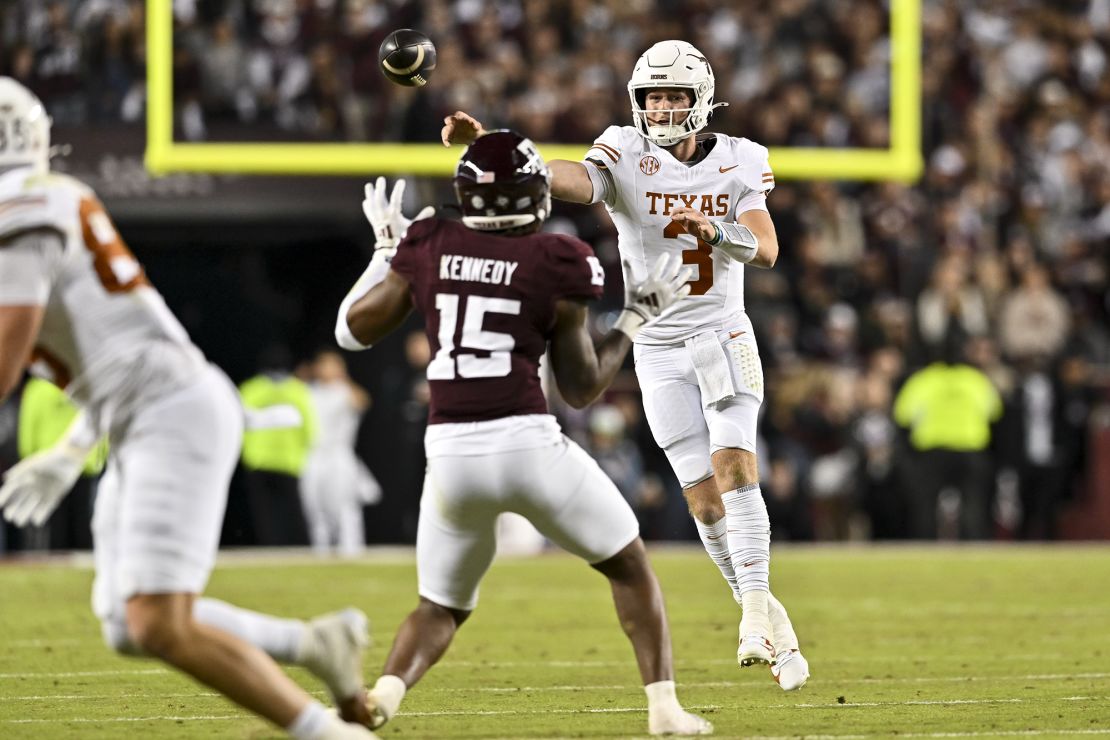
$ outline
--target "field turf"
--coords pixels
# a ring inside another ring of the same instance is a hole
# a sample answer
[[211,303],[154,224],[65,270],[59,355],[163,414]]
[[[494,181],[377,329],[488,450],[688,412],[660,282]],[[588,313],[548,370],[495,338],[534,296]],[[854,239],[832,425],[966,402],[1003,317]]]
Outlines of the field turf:
[[[1050,547],[876,547],[775,549],[772,570],[774,591],[789,609],[814,673],[807,688],[790,694],[780,691],[765,668],[738,669],[735,660],[737,612],[717,571],[700,549],[654,549],[651,555],[667,596],[681,700],[713,719],[719,737],[1057,737],[1110,735],[1110,546]],[[567,555],[498,560],[484,583],[481,605],[444,659],[409,695],[398,717],[382,731],[383,738],[645,737],[645,703],[630,649],[618,627],[604,579]],[[0,738],[270,738],[282,735],[208,690],[154,662],[116,657],[103,646],[88,604],[92,572],[85,566],[56,562],[0,564]],[[401,618],[415,602],[415,573],[410,554],[376,554],[357,562],[328,562],[302,556],[225,556],[213,577],[209,594],[272,613],[302,617],[354,603],[372,618],[375,643],[367,655],[366,677],[374,678]],[[309,675],[293,668],[292,675],[315,693],[321,691]]]

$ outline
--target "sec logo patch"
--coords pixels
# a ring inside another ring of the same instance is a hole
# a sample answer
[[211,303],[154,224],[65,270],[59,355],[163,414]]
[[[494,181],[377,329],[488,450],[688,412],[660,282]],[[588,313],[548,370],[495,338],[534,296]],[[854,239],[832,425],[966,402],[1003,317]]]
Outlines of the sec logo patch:
[[644,174],[649,176],[655,174],[660,168],[660,162],[654,155],[646,155],[640,160],[639,167]]

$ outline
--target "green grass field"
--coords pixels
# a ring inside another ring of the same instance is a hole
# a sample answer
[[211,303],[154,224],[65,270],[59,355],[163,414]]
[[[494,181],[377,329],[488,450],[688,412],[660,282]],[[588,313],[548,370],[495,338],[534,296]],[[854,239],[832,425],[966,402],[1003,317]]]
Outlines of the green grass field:
[[[789,695],[778,688],[765,668],[738,669],[734,659],[738,614],[717,571],[700,550],[655,549],[652,556],[667,596],[683,703],[710,716],[720,737],[973,737],[1110,735],[1110,547],[777,549],[773,558],[773,587],[789,609],[814,673],[807,688]],[[615,620],[604,579],[570,557],[554,555],[496,562],[484,585],[481,605],[444,660],[408,697],[400,715],[381,733],[386,738],[644,737],[647,729],[644,698],[629,648]],[[151,662],[116,657],[103,647],[88,602],[92,571],[73,566],[6,564],[0,575],[0,738],[269,738],[281,735],[211,692]],[[277,614],[304,617],[351,603],[371,614],[375,642],[367,658],[367,678],[375,676],[398,623],[415,601],[415,570],[408,556],[387,556],[356,563],[327,563],[302,557],[224,560],[213,577],[209,594]],[[293,675],[317,693],[310,676],[296,669]]]

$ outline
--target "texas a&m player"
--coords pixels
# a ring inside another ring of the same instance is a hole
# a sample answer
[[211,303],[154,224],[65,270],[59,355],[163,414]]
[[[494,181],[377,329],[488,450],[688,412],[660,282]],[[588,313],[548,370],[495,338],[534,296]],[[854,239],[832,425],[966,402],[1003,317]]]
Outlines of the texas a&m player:
[[[778,240],[764,201],[775,185],[766,148],[749,140],[718,134],[699,134],[721,103],[714,103],[714,77],[707,59],[688,42],[672,40],[656,43],[638,59],[628,86],[634,126],[609,126],[591,146],[582,162],[551,161],[553,197],[580,203],[604,203],[618,231],[618,243],[628,281],[662,255],[677,255],[697,272],[689,283],[690,296],[636,335],[634,356],[647,419],[657,443],[663,448],[682,487],[705,548],[720,569],[742,609],[737,657],[741,666],[766,663],[783,689],[801,688],[810,672],[785,609],[769,592],[769,519],[760,489],[756,455],[758,411],[763,399],[763,376],[752,325],[744,309],[743,278],[745,265],[772,268],[778,255]],[[460,111],[445,118],[442,143],[468,142],[483,131],[480,122]]]
[[550,209],[550,172],[531,141],[511,131],[495,131],[476,139],[461,156],[454,180],[463,222],[426,217],[410,222],[400,214],[401,180],[387,204],[384,178],[368,188],[364,207],[378,237],[375,258],[339,308],[335,337],[346,349],[365,349],[397,327],[415,307],[425,316],[426,330],[434,355],[427,369],[431,398],[425,443],[428,461],[417,535],[417,561],[420,601],[401,626],[381,676],[369,694],[368,707],[376,728],[394,716],[405,694],[444,653],[457,630],[477,604],[479,584],[495,555],[495,521],[502,511],[524,515],[544,536],[582,558],[610,579],[616,610],[634,648],[648,700],[649,730],[652,734],[709,734],[709,722],[684,711],[676,698],[668,628],[661,593],[638,533],[637,519],[615,486],[583,450],[562,434],[540,388],[539,359],[548,347],[555,380],[564,397],[577,408],[590,403],[609,385],[641,327],[687,294],[689,273],[673,255],[661,258],[647,277],[626,282],[626,304],[614,328],[595,346],[586,327],[587,301],[600,297],[606,276],[589,246],[573,237],[538,232]]
[[33,368],[63,387],[82,412],[57,446],[27,458],[6,472],[0,498],[5,517],[17,525],[43,524],[80,474],[88,453],[103,434],[111,440],[108,467],[97,493],[93,522],[95,569],[93,603],[107,645],[123,654],[156,656],[304,740],[375,737],[366,727],[341,721],[284,674],[271,657],[304,666],[323,680],[335,696],[349,705],[361,691],[361,651],[367,642],[365,616],[353,609],[306,623],[247,611],[221,601],[199,598],[214,564],[230,479],[239,455],[244,417],[235,388],[219,369],[208,363],[151,285],[94,193],[79,181],[48,171],[50,121],[37,97],[13,79],[0,76],[0,245],[0,400],[14,390],[29,357]]

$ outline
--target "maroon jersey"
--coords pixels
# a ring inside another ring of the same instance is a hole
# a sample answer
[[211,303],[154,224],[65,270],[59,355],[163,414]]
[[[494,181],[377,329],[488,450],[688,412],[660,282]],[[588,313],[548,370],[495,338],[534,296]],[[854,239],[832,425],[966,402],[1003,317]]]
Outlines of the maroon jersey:
[[413,223],[392,260],[392,269],[408,280],[414,303],[426,319],[425,326],[433,357],[427,369],[431,395],[429,424],[490,420],[515,415],[548,413],[539,378],[539,361],[553,332],[557,299],[598,299],[602,294],[605,274],[589,246],[576,238],[551,233],[509,237],[473,231],[459,222],[432,218]]

